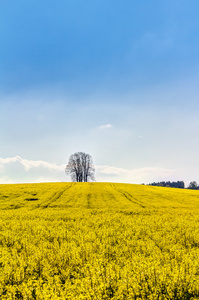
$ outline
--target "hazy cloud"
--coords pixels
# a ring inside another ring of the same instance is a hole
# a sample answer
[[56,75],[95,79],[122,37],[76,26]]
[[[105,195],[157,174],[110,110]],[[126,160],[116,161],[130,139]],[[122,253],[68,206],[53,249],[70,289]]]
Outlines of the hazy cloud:
[[65,165],[59,165],[40,160],[32,160],[24,159],[19,156],[8,158],[0,158],[0,183],[14,183],[31,182],[54,181],[67,181],[67,177],[65,175]]
[[[0,184],[6,183],[45,182],[49,182],[70,181],[70,177],[65,175],[65,164],[60,164],[60,165],[41,160],[32,160],[24,159],[19,156],[7,158],[0,158]],[[167,180],[171,180],[181,179],[179,170],[154,167],[146,168],[129,169],[106,165],[95,165],[96,173],[96,180],[99,182],[113,182],[136,183],[149,183],[155,181]]]
[[32,168],[36,168],[40,167],[47,168],[47,169],[59,171],[63,169],[64,165],[58,165],[54,163],[50,163],[45,161],[40,160],[36,161],[24,159],[19,156],[14,156],[16,157],[8,158],[0,158],[0,166],[17,162],[19,163],[24,167],[25,171],[29,171]]
[[96,166],[96,174],[97,172],[99,178],[101,178],[105,177],[107,179],[104,181],[113,181],[113,177],[114,178],[116,179],[114,181],[118,182],[137,183],[149,183],[154,181],[167,180],[172,180],[173,177],[176,176],[177,170],[169,169],[154,167],[147,168],[131,169],[121,168],[105,165],[107,166]]
[[110,124],[105,124],[107,125],[102,125],[98,127],[101,129],[106,129],[114,127]]

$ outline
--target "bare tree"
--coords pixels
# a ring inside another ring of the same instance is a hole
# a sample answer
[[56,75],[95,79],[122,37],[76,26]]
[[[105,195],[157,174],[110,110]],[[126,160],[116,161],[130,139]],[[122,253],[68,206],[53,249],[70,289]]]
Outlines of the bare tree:
[[83,152],[76,152],[70,156],[69,161],[67,165],[65,170],[66,174],[70,174],[72,182],[83,182],[94,181],[95,179],[94,174],[95,170],[93,165],[92,156]]

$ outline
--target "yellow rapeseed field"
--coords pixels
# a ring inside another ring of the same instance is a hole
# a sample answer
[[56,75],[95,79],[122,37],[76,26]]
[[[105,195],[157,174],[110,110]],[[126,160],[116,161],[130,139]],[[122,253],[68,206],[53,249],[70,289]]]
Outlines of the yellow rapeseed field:
[[40,300],[111,299],[117,300],[128,299],[147,299],[151,300],[176,299],[199,299],[199,191],[184,190],[138,185],[106,183],[45,183],[41,184],[0,185],[0,299],[36,299]]

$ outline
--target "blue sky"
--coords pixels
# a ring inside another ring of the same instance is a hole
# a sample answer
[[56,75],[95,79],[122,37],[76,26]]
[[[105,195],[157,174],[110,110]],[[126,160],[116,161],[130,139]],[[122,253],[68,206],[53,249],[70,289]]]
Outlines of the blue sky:
[[166,180],[183,180],[187,183],[192,180],[198,181],[198,140],[199,122],[198,118],[199,72],[199,21],[198,17],[199,5],[198,1],[123,1],[119,0],[113,1],[70,1],[66,0],[54,1],[13,1],[0,1],[0,138],[1,142],[0,157],[0,183],[13,182],[63,181],[70,180],[64,173],[64,168],[71,153],[84,150],[92,155],[96,166],[96,180],[139,183]]

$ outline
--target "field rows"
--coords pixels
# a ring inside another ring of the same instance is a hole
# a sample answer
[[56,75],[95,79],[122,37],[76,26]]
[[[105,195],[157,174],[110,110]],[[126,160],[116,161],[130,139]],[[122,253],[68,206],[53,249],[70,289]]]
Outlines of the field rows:
[[187,190],[154,187],[125,184],[103,183],[60,183],[58,184],[50,183],[48,184],[35,184],[1,185],[0,188],[0,209],[24,208],[28,209],[45,208],[75,207],[103,209],[105,208],[109,209],[113,208],[115,210],[116,208],[123,209],[134,209],[169,208],[169,210],[175,208],[183,208],[188,209],[199,208],[199,196],[198,192]]
[[46,184],[0,185],[0,299],[109,299],[199,299],[199,192],[195,191],[134,185],[106,183],[50,183]]

